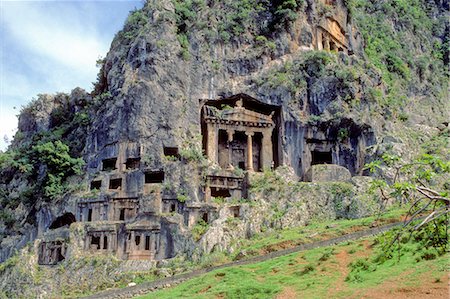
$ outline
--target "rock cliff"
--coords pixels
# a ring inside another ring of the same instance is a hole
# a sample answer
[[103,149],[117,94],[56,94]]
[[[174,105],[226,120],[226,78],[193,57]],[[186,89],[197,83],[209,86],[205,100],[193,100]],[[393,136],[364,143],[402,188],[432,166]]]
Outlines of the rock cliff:
[[[76,263],[91,253],[112,255],[117,267],[126,267],[123,260],[143,260],[145,270],[174,257],[194,260],[214,251],[238,251],[236,240],[247,238],[264,230],[298,226],[319,218],[356,218],[374,213],[379,205],[377,194],[368,192],[371,179],[363,166],[388,152],[403,155],[405,160],[412,158],[411,148],[448,125],[449,108],[446,96],[444,64],[449,62],[445,48],[448,25],[441,24],[447,2],[414,1],[416,17],[427,21],[423,28],[399,13],[412,17],[413,13],[402,6],[403,1],[369,1],[317,0],[275,1],[257,0],[235,1],[166,1],[148,0],[142,9],[131,12],[123,30],[117,33],[102,63],[95,88],[90,94],[77,88],[71,94],[42,95],[22,111],[19,117],[19,130],[10,148],[2,157],[2,206],[0,260],[5,262],[17,249],[26,248],[31,251],[30,264]],[[388,33],[409,45],[404,50],[408,55],[417,54],[418,59],[399,52],[396,42],[388,43],[373,32],[373,24],[392,25]],[[0,273],[10,281],[16,272],[6,269]],[[56,290],[52,286],[44,291],[50,294]],[[12,293],[14,287],[1,286]],[[30,292],[43,293],[43,287]],[[271,135],[265,135],[269,126]]]

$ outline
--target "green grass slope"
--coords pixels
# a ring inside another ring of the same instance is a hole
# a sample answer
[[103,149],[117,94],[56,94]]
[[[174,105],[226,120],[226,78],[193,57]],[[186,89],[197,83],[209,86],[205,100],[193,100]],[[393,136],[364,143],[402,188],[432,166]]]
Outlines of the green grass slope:
[[277,258],[264,262],[218,270],[180,284],[172,288],[154,292],[138,298],[145,299],[158,298],[313,298],[397,298],[405,295],[420,298],[445,298],[448,293],[447,277],[448,261],[448,256],[434,253],[428,249],[420,249],[418,243],[409,242],[403,245],[393,258],[385,260],[379,237],[293,254]]

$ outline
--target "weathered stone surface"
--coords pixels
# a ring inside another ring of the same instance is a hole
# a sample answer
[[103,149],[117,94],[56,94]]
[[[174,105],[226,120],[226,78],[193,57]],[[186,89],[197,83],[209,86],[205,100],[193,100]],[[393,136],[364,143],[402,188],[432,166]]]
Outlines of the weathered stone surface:
[[351,175],[349,171],[344,167],[338,165],[326,164],[320,165],[313,165],[307,172],[305,176],[305,181],[312,182],[347,182],[351,179]]
[[[197,15],[199,24],[211,24],[211,31],[190,22],[184,32],[180,32],[173,1],[150,0],[132,19],[143,18],[140,24],[128,23],[113,41],[100,74],[95,98],[78,88],[68,95],[43,96],[21,114],[18,128],[24,139],[17,138],[13,145],[25,145],[32,136],[52,129],[60,111],[84,111],[90,123],[78,133],[76,151],[87,162],[84,178],[69,178],[70,185],[78,187],[50,204],[39,199],[31,209],[20,203],[13,215],[25,225],[15,230],[0,225],[0,233],[11,234],[1,240],[0,260],[5,260],[17,249],[35,240],[33,253],[21,252],[20,267],[36,270],[38,244],[53,235],[50,226],[67,212],[76,216],[76,222],[70,224],[69,246],[62,266],[76,275],[58,278],[56,283],[31,291],[24,290],[21,295],[32,298],[34,294],[55,296],[59,284],[84,286],[93,292],[98,285],[114,285],[114,276],[129,271],[145,271],[160,263],[162,273],[170,274],[165,260],[181,259],[200,260],[203,255],[216,251],[239,251],[234,240],[249,237],[262,231],[304,225],[315,219],[356,218],[374,213],[378,201],[377,194],[367,194],[371,180],[362,176],[364,164],[389,150],[407,159],[407,137],[388,137],[405,126],[385,120],[378,111],[380,107],[371,98],[372,92],[383,92],[384,87],[378,70],[369,66],[363,58],[363,42],[342,0],[332,2],[307,0],[299,11],[297,20],[268,34],[271,15],[250,17],[242,34],[222,41],[214,20],[220,18],[229,2],[221,1]],[[237,110],[236,96],[258,101],[245,107],[245,111],[273,116],[274,135],[265,142],[250,138],[220,142],[212,155],[204,141],[218,136],[205,134],[202,113],[203,103],[216,101],[231,107],[215,107],[229,119],[221,119],[241,133],[247,118],[233,119],[228,112]],[[138,247],[137,230],[142,237],[151,230],[160,235],[159,251],[151,255],[138,250],[133,258],[145,258],[145,261],[119,261],[130,256],[116,254],[126,252],[133,232]],[[18,200],[27,188],[27,182],[17,175],[5,187],[11,200]],[[115,247],[101,245],[92,251],[92,237],[98,238],[103,235],[118,242]],[[32,286],[31,278],[10,270],[9,282],[16,280]],[[210,185],[220,177],[215,188],[233,192],[211,195]],[[207,228],[197,241],[192,231],[202,225]],[[83,265],[90,258],[98,258],[105,266],[95,268],[97,261]],[[38,179],[43,179],[47,169],[41,164]],[[163,179],[148,178],[149,174],[164,173]],[[311,167],[310,183],[301,182]],[[238,171],[239,162],[243,162],[249,172]],[[311,51],[315,49],[333,49],[340,53]],[[228,152],[234,146],[244,159],[236,159],[238,153]],[[113,169],[102,167],[113,160]],[[272,107],[270,113],[257,107]],[[337,165],[312,165],[317,163],[331,163]],[[187,37],[187,46],[179,41]],[[177,150],[166,154],[168,148]],[[93,214],[88,222],[90,208]]]

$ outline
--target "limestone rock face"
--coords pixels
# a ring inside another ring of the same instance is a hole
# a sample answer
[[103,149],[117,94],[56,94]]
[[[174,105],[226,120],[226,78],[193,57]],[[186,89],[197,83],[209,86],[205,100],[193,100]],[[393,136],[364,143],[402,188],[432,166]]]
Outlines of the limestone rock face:
[[[202,107],[205,101],[245,97],[276,109],[274,118],[276,130],[272,137],[273,167],[286,166],[292,181],[302,179],[312,164],[320,162],[339,164],[349,169],[344,176],[361,174],[366,158],[366,149],[375,143],[378,124],[365,116],[364,108],[358,110],[349,108],[347,98],[359,98],[362,108],[367,105],[364,95],[369,88],[379,85],[379,76],[375,73],[361,74],[350,84],[343,84],[343,79],[336,75],[336,68],[359,66],[363,60],[361,38],[348,13],[343,1],[307,1],[297,10],[297,20],[283,27],[271,9],[260,11],[249,8],[252,17],[241,24],[245,34],[227,36],[231,30],[217,34],[212,31],[205,34],[203,23],[211,23],[213,29],[221,30],[217,22],[227,22],[223,17],[223,11],[243,9],[227,1],[199,7],[196,21],[176,17],[180,13],[171,1],[147,1],[143,9],[132,13],[123,30],[117,34],[105,59],[95,92],[96,98],[77,88],[69,95],[43,96],[20,115],[19,131],[28,136],[58,127],[58,116],[88,111],[89,125],[75,135],[78,143],[75,152],[82,156],[86,163],[81,192],[68,194],[55,207],[37,202],[35,235],[43,237],[54,221],[66,213],[74,215],[77,221],[132,221],[141,214],[166,224],[158,227],[164,240],[160,245],[165,257],[193,251],[189,232],[201,216],[216,225],[211,227],[202,246],[203,251],[209,252],[214,248],[226,249],[233,238],[251,236],[264,226],[301,224],[305,215],[313,213],[307,203],[289,211],[276,224],[251,220],[262,218],[267,208],[277,203],[269,200],[262,209],[243,206],[239,212],[244,219],[239,235],[221,234],[227,208],[217,208],[204,201],[211,196],[205,186],[213,177],[210,172],[218,165],[203,159],[205,133],[202,127]],[[85,229],[86,242],[96,242],[99,248],[108,248],[111,236]],[[166,223],[166,212],[182,214],[182,220]],[[133,230],[112,229],[126,239]],[[346,171],[336,166],[341,172],[330,175],[334,179]],[[34,239],[22,237],[20,245]],[[286,79],[279,81],[277,75],[282,74]],[[263,166],[271,169],[271,162]],[[243,178],[233,174],[234,180]],[[310,50],[327,50],[318,53]],[[107,239],[98,241],[102,235]],[[245,188],[239,194],[246,194]]]
[[351,175],[347,168],[337,165],[329,165],[326,164],[322,165],[313,165],[308,171],[305,176],[305,181],[312,182],[347,182],[351,179]]
[[[380,71],[365,59],[363,40],[343,0],[296,1],[295,19],[276,5],[249,7],[238,1],[170,1],[148,0],[142,9],[132,12],[123,29],[116,36],[104,61],[92,95],[78,88],[69,94],[45,95],[23,110],[19,118],[19,133],[13,144],[14,149],[32,147],[35,139],[57,136],[70,146],[70,156],[83,158],[85,164],[82,175],[67,178],[68,187],[58,198],[34,198],[27,188],[33,180],[42,181],[49,172],[47,164],[36,165],[32,178],[18,171],[8,170],[0,186],[9,202],[18,202],[17,206],[4,206],[17,221],[0,224],[1,242],[0,261],[6,260],[16,249],[34,241],[34,248],[23,262],[51,264],[57,261],[76,268],[77,262],[89,256],[104,257],[107,262],[101,273],[108,283],[112,280],[108,273],[120,273],[123,269],[140,271],[157,265],[166,265],[177,259],[200,260],[202,256],[218,251],[239,251],[239,239],[248,238],[263,231],[305,225],[316,219],[357,218],[375,213],[378,202],[377,194],[369,193],[371,179],[367,177],[363,166],[390,149],[401,156],[409,145],[406,137],[393,137],[391,131],[401,131],[405,124],[389,120],[382,115],[387,111],[375,97],[386,92]],[[92,274],[89,269],[75,278]],[[53,292],[52,286],[37,293]],[[431,131],[425,124],[417,130]],[[194,17],[185,11],[195,11]]]

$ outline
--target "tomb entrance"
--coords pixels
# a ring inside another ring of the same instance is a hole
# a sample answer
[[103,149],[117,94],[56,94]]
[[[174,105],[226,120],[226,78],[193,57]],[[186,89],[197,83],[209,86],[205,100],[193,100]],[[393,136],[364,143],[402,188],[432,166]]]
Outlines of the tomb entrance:
[[38,253],[38,264],[43,265],[54,265],[64,260],[66,255],[67,245],[64,241],[44,241],[40,243]]
[[276,122],[273,117],[277,111],[276,107],[259,102],[245,95],[240,95],[229,99],[213,101],[208,101],[203,105],[202,112],[202,131],[204,139],[203,144],[208,159],[217,164],[223,169],[228,170],[239,168],[249,171],[261,171],[265,168],[272,168],[275,162],[274,155],[274,149],[278,143],[278,133],[276,129]]
[[76,221],[75,217],[76,216],[71,213],[66,213],[61,216],[57,217],[52,223],[49,228],[50,229],[54,229],[66,226],[70,226],[70,224]]

